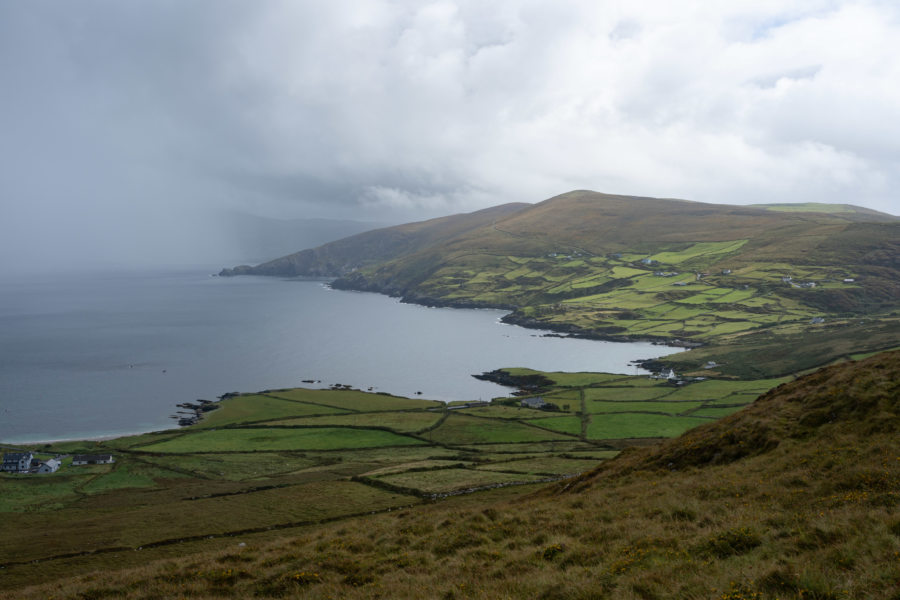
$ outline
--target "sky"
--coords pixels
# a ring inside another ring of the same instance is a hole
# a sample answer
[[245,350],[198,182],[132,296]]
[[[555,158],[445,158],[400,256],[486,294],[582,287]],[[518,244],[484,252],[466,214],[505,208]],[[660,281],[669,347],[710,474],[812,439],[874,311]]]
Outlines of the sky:
[[225,223],[234,213],[283,219],[328,218],[397,223],[468,211],[509,202],[536,202],[575,189],[733,204],[813,201],[854,204],[897,214],[900,183],[900,3],[893,0],[611,0],[495,1],[279,0],[27,0],[0,0],[0,270],[222,262],[236,259]]

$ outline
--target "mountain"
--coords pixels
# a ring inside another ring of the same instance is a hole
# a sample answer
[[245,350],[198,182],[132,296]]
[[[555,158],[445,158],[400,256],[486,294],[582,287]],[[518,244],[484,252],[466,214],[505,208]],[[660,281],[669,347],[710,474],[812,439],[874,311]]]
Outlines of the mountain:
[[[534,205],[511,204],[477,212],[368,232],[258,265],[223,270],[222,275],[332,276],[334,288],[381,292],[421,304],[466,307],[500,307],[514,311],[505,320],[517,324],[606,339],[628,340],[641,339],[707,349],[671,359],[680,370],[696,371],[708,361],[720,366],[716,374],[750,377],[778,376],[825,364],[840,356],[897,346],[900,335],[900,217],[846,205],[738,206],[574,191]],[[788,360],[780,359],[775,347],[790,348]]]
[[288,277],[303,276],[337,276],[361,267],[415,252],[440,244],[493,222],[528,206],[529,205],[512,203],[471,213],[438,218],[427,221],[379,229],[352,236],[314,248],[300,251],[253,267],[246,265],[221,270],[220,276],[248,275],[263,275]]
[[[656,446],[630,449],[583,475],[523,493],[507,488],[382,513],[214,540],[203,551],[189,544],[171,546],[163,556],[124,570],[106,556],[84,556],[65,566],[74,572],[67,580],[13,590],[14,598],[202,598],[291,597],[316,598],[538,598],[568,600],[628,598],[643,599],[721,598],[730,600],[896,598],[900,571],[900,435],[900,351],[822,369],[772,390],[743,411]],[[54,564],[53,577],[60,577],[61,564]],[[192,499],[184,498],[184,510],[191,510]],[[48,568],[33,564],[35,573]]]

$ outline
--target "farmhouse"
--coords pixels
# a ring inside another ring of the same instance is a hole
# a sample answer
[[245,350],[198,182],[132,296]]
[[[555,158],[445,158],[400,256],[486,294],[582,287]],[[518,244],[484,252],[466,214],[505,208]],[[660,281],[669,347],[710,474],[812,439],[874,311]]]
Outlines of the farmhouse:
[[59,469],[60,465],[60,460],[56,458],[53,458],[46,461],[42,461],[35,471],[36,473],[41,474],[46,474],[55,472]]
[[658,374],[650,375],[650,379],[665,379],[671,381],[679,381],[680,378],[677,376],[673,369],[670,368],[668,371],[664,371]]
[[99,455],[74,455],[72,465],[101,464],[110,464],[116,462],[111,454],[101,454]]
[[522,407],[539,409],[543,407],[546,403],[542,397],[533,397],[531,398],[527,398],[522,400],[520,404]]
[[16,473],[26,473],[30,470],[32,461],[34,457],[32,452],[14,452],[12,453],[4,453],[2,465],[0,471]]

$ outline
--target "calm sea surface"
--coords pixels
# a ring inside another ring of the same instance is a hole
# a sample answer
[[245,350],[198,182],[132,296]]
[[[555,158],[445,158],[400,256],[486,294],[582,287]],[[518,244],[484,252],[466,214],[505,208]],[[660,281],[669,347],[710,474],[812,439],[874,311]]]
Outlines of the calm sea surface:
[[672,349],[644,343],[626,344],[542,337],[541,332],[498,323],[503,311],[424,308],[376,294],[336,291],[319,282],[250,277],[217,278],[202,269],[177,272],[8,279],[0,288],[0,441],[13,442],[93,437],[171,428],[177,403],[218,396],[226,392],[300,386],[303,379],[321,380],[320,388],[336,382],[407,396],[422,391],[422,397],[441,400],[490,398],[509,394],[509,389],[472,378],[472,374],[503,367],[522,366],[545,370],[637,373],[629,361],[672,353]]

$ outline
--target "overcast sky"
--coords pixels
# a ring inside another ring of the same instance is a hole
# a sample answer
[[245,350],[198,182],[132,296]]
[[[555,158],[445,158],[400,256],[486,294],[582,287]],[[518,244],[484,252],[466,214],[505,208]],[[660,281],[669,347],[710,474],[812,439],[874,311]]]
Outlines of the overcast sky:
[[847,0],[569,1],[190,0],[0,0],[0,268],[232,260],[221,217],[231,211],[281,218],[318,217],[398,222],[472,210],[511,201],[535,202],[574,189],[733,203],[821,201],[856,204],[897,214],[900,183],[900,2]]

